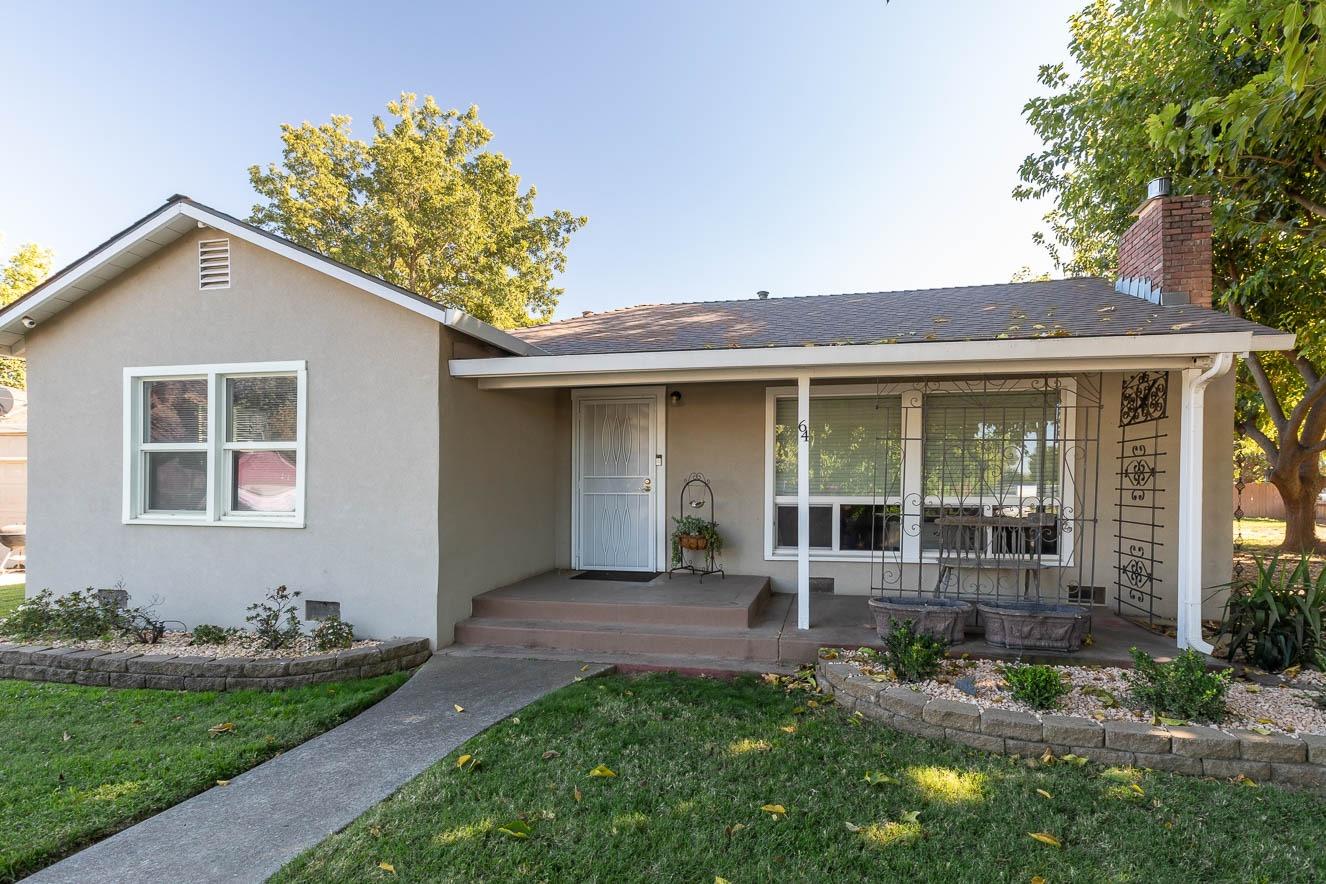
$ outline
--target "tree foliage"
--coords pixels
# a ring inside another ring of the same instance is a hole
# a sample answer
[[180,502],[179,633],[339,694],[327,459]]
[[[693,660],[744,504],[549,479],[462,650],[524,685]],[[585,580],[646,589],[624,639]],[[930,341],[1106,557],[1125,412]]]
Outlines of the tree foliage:
[[[39,284],[49,276],[52,267],[53,253],[32,243],[28,243],[19,247],[0,271],[0,307],[10,304]],[[19,388],[26,387],[26,373],[24,360],[0,355],[0,385]]]
[[503,155],[483,150],[493,137],[473,106],[464,112],[441,109],[430,96],[419,105],[414,94],[406,93],[386,106],[392,119],[374,116],[372,142],[352,138],[349,116],[333,116],[327,124],[281,124],[282,163],[249,168],[252,187],[266,202],[255,205],[250,220],[299,244],[505,329],[548,321],[563,290],[552,286],[554,275],[564,269],[569,238],[587,219],[559,210],[547,215],[535,215],[535,188],[520,189],[520,180]]
[[[1269,479],[1279,487],[1292,514],[1324,487],[1319,461],[1326,420],[1326,210],[1326,3],[1294,0],[1096,0],[1070,19],[1070,52],[1077,74],[1058,63],[1041,66],[1039,78],[1048,93],[1028,101],[1024,114],[1043,141],[1043,149],[1023,160],[1016,198],[1050,198],[1054,206],[1045,216],[1048,232],[1035,235],[1067,273],[1114,275],[1119,237],[1129,226],[1145,180],[1170,175],[1178,192],[1211,194],[1213,201],[1214,286],[1216,307],[1297,334],[1298,349],[1285,355],[1253,356],[1240,368],[1239,428],[1254,439],[1270,460]],[[1301,548],[1314,543],[1310,521],[1287,536],[1287,544]]]

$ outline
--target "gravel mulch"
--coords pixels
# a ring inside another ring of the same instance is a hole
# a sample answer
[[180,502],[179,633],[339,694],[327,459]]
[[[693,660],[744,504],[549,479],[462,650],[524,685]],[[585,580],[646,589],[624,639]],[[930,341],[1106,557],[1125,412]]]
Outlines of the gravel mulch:
[[[1253,729],[1261,732],[1289,734],[1306,733],[1326,734],[1326,709],[1318,706],[1313,698],[1326,695],[1326,676],[1319,672],[1305,671],[1287,678],[1280,687],[1268,687],[1235,678],[1227,694],[1228,717],[1214,726],[1221,730]],[[1151,712],[1131,707],[1125,669],[1114,667],[1056,666],[1072,687],[1055,709],[1046,712],[1094,718],[1098,720],[1131,720],[1151,723]],[[930,697],[934,697],[1038,714],[1042,713],[1011,698],[1000,671],[1005,664],[987,660],[945,660],[937,677],[914,685]],[[860,667],[868,676],[892,678],[883,666],[865,661],[855,651],[842,653],[840,659]]]
[[[288,659],[322,654],[328,652],[318,650],[310,637],[301,637],[289,646],[275,650],[258,647],[254,635],[243,633],[222,644],[193,645],[191,632],[166,632],[158,643],[146,644],[127,638],[72,641],[55,639],[32,642],[0,637],[0,641],[12,641],[24,644],[42,644],[48,647],[70,647],[79,649],[150,654],[170,654],[182,657],[239,657]],[[382,642],[375,640],[358,640],[350,646],[357,649],[377,646]]]

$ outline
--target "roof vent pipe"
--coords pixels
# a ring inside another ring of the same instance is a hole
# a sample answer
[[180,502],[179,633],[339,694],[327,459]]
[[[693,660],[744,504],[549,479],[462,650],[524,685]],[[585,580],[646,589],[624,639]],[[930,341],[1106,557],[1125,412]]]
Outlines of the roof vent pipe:
[[1171,180],[1168,176],[1156,178],[1151,180],[1148,185],[1148,200],[1170,195],[1171,194]]
[[761,300],[766,300],[769,296],[769,292],[766,290],[761,290],[756,292],[757,298]]

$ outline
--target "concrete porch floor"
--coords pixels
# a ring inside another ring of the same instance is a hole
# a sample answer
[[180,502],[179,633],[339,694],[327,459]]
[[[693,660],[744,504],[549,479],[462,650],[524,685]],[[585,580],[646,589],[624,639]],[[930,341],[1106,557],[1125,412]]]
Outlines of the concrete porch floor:
[[[612,663],[626,667],[678,669],[688,671],[755,671],[792,668],[815,660],[820,647],[882,647],[864,596],[816,594],[811,597],[811,629],[796,628],[796,596],[771,592],[768,577],[745,575],[699,579],[691,575],[660,576],[647,583],[571,580],[576,572],[547,572],[474,598],[473,616],[457,625],[455,654],[482,653]],[[1092,645],[1072,654],[1004,649],[986,645],[978,632],[950,650],[952,655],[1043,662],[1130,666],[1129,649],[1135,646],[1163,659],[1175,654],[1174,641],[1123,619],[1103,608],[1092,610]]]

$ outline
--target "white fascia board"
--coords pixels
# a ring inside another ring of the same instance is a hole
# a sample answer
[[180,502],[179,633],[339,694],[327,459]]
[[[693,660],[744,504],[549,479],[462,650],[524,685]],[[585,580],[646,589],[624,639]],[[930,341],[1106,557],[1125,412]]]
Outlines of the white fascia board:
[[1270,351],[1287,351],[1293,349],[1296,343],[1296,335],[1292,333],[1279,333],[1275,334],[1253,334],[1251,351],[1263,352]]
[[[128,251],[139,242],[168,226],[185,211],[183,204],[176,204],[127,232],[84,260],[81,265],[70,269],[62,278],[48,286],[32,298],[18,301],[0,311],[0,333],[18,334],[21,339],[1,350],[9,355],[16,355],[23,352],[27,329],[22,326],[22,318],[36,312],[54,315],[49,309],[51,301],[71,302],[77,298],[71,298],[66,290],[81,284],[86,289],[100,284],[101,271],[104,266]],[[64,298],[59,297],[62,292],[66,293]]]
[[566,356],[537,356],[450,360],[451,375],[534,386],[538,377],[565,379],[626,375],[641,376],[684,373],[695,380],[704,375],[747,374],[773,376],[771,372],[804,371],[814,376],[880,370],[934,373],[942,368],[989,371],[993,366],[1004,372],[1043,370],[1043,365],[1069,363],[1084,367],[1093,364],[1154,364],[1156,360],[1189,360],[1223,352],[1246,352],[1253,347],[1251,332],[1226,332],[1205,334],[1028,339],[986,341],[669,351]]

